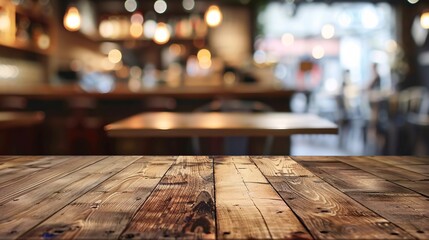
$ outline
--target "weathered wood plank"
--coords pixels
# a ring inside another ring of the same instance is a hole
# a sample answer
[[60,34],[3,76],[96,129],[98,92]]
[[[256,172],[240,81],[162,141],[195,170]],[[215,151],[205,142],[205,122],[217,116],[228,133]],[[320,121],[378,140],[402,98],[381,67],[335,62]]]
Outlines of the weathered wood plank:
[[54,181],[86,167],[106,157],[94,156],[86,156],[84,157],[75,157],[71,158],[65,163],[58,164],[53,166],[53,167],[34,172],[30,174],[23,176],[18,179],[14,179],[4,182],[0,182],[0,192],[2,193],[0,196],[0,205],[30,191],[38,187],[43,187],[42,185],[50,181]]
[[215,164],[216,213],[217,219],[217,235],[219,239],[292,239],[296,238],[303,239],[311,239],[311,236],[290,209],[275,191],[255,165],[248,157],[215,157]]
[[115,164],[124,168],[118,173],[84,195],[75,200],[38,226],[25,234],[22,238],[38,236],[44,236],[52,238],[73,239],[117,239],[138,209],[145,201],[159,181],[175,160],[173,157],[142,157],[127,167],[129,157],[122,157],[114,162],[110,161],[113,166]]
[[406,231],[410,234],[419,239],[429,239],[429,203],[426,197],[420,196],[402,196],[397,194],[385,193],[372,193],[350,192],[349,195],[354,199],[393,223]]
[[[337,189],[319,178],[291,159],[286,157],[268,157],[266,158],[253,158],[254,161],[278,192],[291,208],[300,218],[309,230],[311,234],[317,238],[326,239],[392,239],[413,238],[413,237],[384,218],[371,211]],[[295,170],[283,171],[283,166],[290,166],[297,169]],[[305,172],[305,175],[295,174]]]
[[396,165],[394,165],[400,168],[406,169],[406,170],[418,173],[422,175],[424,175],[428,177],[429,180],[429,164],[413,165],[408,165],[400,164]]
[[[40,187],[26,193],[12,200],[1,205],[0,210],[1,214],[0,219],[0,239],[13,239],[24,233],[46,219],[53,214],[71,202],[110,177],[130,164],[135,161],[139,157],[109,157],[63,177],[49,182]],[[42,234],[37,235],[29,235],[23,238],[27,239],[31,237],[42,236]]]
[[400,156],[402,157],[396,156],[374,156],[376,157],[371,157],[371,159],[390,165],[413,172],[426,176],[427,179],[429,179],[429,157],[427,158],[420,157],[406,156]]
[[153,239],[160,238],[194,238],[215,239],[215,222],[213,170],[213,161],[207,157],[179,157],[174,165],[171,167],[142,207],[136,214],[121,236],[123,238]]
[[[353,167],[352,169],[342,166],[347,164],[341,162],[335,163],[331,162],[327,163],[313,162],[299,162],[304,166],[325,181],[346,194],[366,207],[400,227],[412,235],[417,238],[429,238],[429,203],[424,197],[417,193],[408,189]],[[426,181],[426,189],[429,184]]]
[[28,164],[34,161],[36,161],[44,157],[40,156],[10,156],[8,157],[3,157],[2,161],[0,163],[0,170],[17,166],[20,166],[24,164]]
[[14,181],[22,177],[38,171],[44,169],[49,168],[55,165],[61,164],[66,161],[70,161],[70,157],[50,157],[28,156],[24,156],[13,159],[12,161],[6,162],[0,166],[0,183],[6,183],[4,182],[14,183]]
[[4,155],[0,156],[0,165],[5,162],[10,161],[13,159],[15,159],[19,157],[17,156],[7,155]]
[[394,183],[395,183],[402,186],[412,190],[423,195],[427,197],[429,197],[429,180],[415,181],[404,181],[400,180],[402,181],[394,181]]
[[409,171],[383,162],[377,161],[377,157],[364,157],[360,156],[358,157],[338,157],[337,159],[350,165],[375,175],[384,179],[393,181],[396,180],[412,180],[412,181],[429,179],[424,175],[419,174],[415,172]]
[[[304,168],[296,162],[291,160],[289,157],[261,157],[255,156],[250,158],[257,164],[257,166],[265,176],[313,176],[313,173],[308,170]],[[331,162],[335,160],[330,159]]]
[[[357,191],[362,192],[374,192],[395,193],[403,195],[418,196],[418,194],[410,190],[369,173],[340,161],[332,162],[318,162],[314,161],[310,162],[306,161],[303,162],[297,161],[303,166],[322,179],[335,187],[344,193]],[[297,158],[293,157],[291,158],[294,160]]]
[[429,164],[429,157],[421,156],[375,156],[371,156],[371,159],[375,159],[378,161],[393,165],[425,165]]
[[294,159],[301,161],[309,161],[326,162],[333,162],[338,161],[337,156],[293,156]]

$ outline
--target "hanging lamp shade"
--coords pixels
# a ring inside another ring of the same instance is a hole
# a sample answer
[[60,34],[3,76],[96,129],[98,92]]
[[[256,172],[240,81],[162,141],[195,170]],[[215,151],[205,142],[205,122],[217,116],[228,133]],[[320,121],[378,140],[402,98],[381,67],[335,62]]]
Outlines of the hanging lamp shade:
[[63,20],[64,27],[69,31],[77,31],[80,29],[81,23],[81,19],[79,11],[76,7],[72,6],[67,9],[67,10]]

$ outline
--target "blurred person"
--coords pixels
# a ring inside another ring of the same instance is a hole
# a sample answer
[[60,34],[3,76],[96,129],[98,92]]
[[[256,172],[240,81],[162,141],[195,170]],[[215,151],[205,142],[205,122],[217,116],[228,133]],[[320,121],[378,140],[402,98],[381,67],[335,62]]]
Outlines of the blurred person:
[[380,75],[378,71],[378,65],[377,63],[373,63],[371,66],[372,76],[369,83],[367,87],[368,90],[381,90],[381,79]]

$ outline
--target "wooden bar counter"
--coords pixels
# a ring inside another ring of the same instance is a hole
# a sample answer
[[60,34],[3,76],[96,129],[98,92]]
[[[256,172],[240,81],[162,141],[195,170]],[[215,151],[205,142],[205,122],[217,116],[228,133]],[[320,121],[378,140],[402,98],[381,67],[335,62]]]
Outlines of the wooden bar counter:
[[157,157],[151,156],[45,156],[0,156],[0,239],[171,239],[175,238],[198,239],[429,239],[429,157],[314,157],[204,156]]

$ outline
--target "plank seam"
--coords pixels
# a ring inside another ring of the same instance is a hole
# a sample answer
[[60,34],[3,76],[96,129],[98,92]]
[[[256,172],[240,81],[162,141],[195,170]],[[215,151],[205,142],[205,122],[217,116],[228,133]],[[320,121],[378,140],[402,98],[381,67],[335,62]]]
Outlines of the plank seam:
[[271,186],[272,188],[283,201],[285,203],[295,216],[305,229],[310,235],[313,239],[317,239],[315,235],[311,232],[307,226],[304,221],[295,211],[287,202],[278,191],[272,184],[271,182],[265,175],[259,167],[258,164],[255,163],[252,157],[248,157],[251,161],[258,169],[266,180]]
[[[175,160],[174,161],[164,173],[162,177],[160,177],[158,182],[152,189],[148,195],[148,196],[141,204],[134,213],[131,217],[130,220],[125,226],[119,235],[118,239],[121,239],[126,230],[128,229],[133,221],[133,220],[144,205],[148,200],[155,190],[159,185],[162,181],[165,176],[176,163],[177,165],[178,156],[175,156]],[[142,156],[141,158],[143,158]]]
[[[121,172],[126,168],[130,166],[130,165],[134,163],[138,160],[142,158],[142,157],[136,159],[129,164],[127,165],[119,171],[114,174],[108,178],[103,181],[102,181],[93,187],[84,192],[79,196],[78,196],[71,201],[69,202],[71,203],[75,201],[82,196],[96,188],[114,176]],[[16,239],[22,239],[22,237],[26,235],[29,231],[30,232],[38,226],[62,210],[70,204],[66,204],[55,212],[48,216],[37,224],[30,228],[26,231],[19,235]],[[110,158],[106,156],[98,161],[93,163],[94,164],[105,159]],[[86,167],[93,165],[91,164],[87,166]],[[69,184],[69,185],[72,184],[75,182]],[[68,185],[67,186],[64,187],[67,187]]]
[[214,216],[215,222],[214,220],[215,230],[215,239],[219,239],[218,236],[218,225],[217,210],[217,206],[216,201],[217,203],[216,194],[216,187],[215,170],[215,160],[214,162],[215,156],[208,156],[209,160],[210,158],[212,162],[212,170],[213,188],[213,192]]
[[[290,157],[290,158],[302,167],[306,169],[312,173],[317,177],[322,180],[327,184],[331,186],[340,192],[347,196],[358,204],[369,210],[371,212],[375,214],[381,218],[386,220],[387,221],[391,224],[397,227],[406,233],[410,236],[414,238],[411,239],[417,239],[410,233],[401,227],[397,225],[391,221],[387,218],[382,216],[373,210],[369,208],[359,201],[351,196],[347,193],[340,190],[340,189],[326,181],[320,176],[316,173],[313,172],[301,165],[299,161],[297,161],[292,157]],[[353,166],[346,163],[346,164],[350,166],[361,170],[364,171],[364,170]],[[378,178],[383,179],[379,177],[373,174],[371,174]]]
[[[428,198],[429,196],[429,195],[424,194],[416,191],[412,189],[405,186],[403,186],[393,181],[398,181],[396,180],[391,180],[385,179],[373,173],[367,171],[358,167],[351,165],[344,161],[339,157],[338,158],[334,158],[337,160],[354,168],[358,169],[376,177],[386,181],[394,184],[400,187],[407,189],[420,195],[425,198]],[[405,181],[416,181],[414,180],[409,180],[409,179]],[[373,159],[372,157],[371,159]]]
[[[273,239],[273,237],[267,222],[266,221],[265,217],[262,216],[264,216],[261,211],[258,207],[256,203],[254,201],[253,197],[250,196],[249,191],[250,191],[247,184],[244,180],[243,177],[239,171],[235,162],[233,162],[235,168],[237,172],[238,173],[239,173],[242,180],[242,181],[246,187],[248,195],[255,207],[258,211],[262,217],[263,220],[266,228],[269,234],[271,239]],[[249,160],[251,159],[248,156]]]

